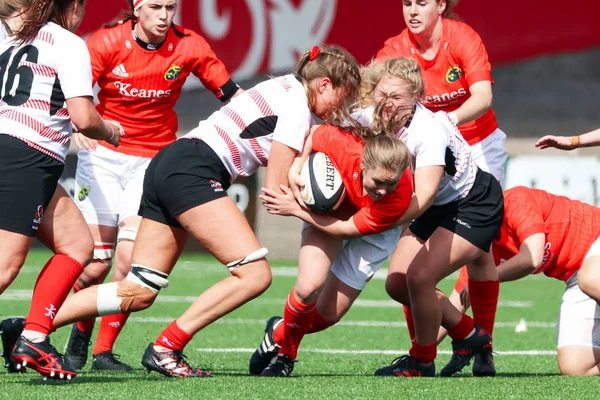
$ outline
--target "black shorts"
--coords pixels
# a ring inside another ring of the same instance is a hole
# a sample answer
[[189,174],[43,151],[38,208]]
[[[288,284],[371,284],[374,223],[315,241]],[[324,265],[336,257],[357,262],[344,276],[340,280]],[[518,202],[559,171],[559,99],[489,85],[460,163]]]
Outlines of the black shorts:
[[0,134],[0,229],[33,237],[36,233],[41,222],[43,214],[55,191],[64,167],[63,163],[31,147],[21,140],[6,134]]
[[173,227],[182,228],[176,217],[180,214],[196,206],[227,196],[226,190],[230,187],[230,176],[217,154],[203,141],[196,139],[180,139],[161,150],[150,163],[145,173],[142,197],[138,214],[144,218],[150,219]]
[[491,244],[498,234],[502,225],[504,214],[504,200],[501,186],[493,176],[485,171],[478,170],[475,181],[468,195],[464,198],[454,202],[442,205],[430,207],[424,214],[412,222],[409,229],[421,240],[426,241],[438,227],[444,228],[460,236],[486,252],[489,252]]

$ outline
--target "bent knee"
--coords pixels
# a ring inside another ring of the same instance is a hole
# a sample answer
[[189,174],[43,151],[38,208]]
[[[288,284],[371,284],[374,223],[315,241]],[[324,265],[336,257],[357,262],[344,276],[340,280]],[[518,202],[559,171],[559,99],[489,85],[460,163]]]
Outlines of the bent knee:
[[243,280],[245,288],[254,296],[257,296],[261,294],[269,288],[272,282],[272,275],[270,267],[267,261],[265,261],[248,264],[240,268],[238,268],[233,271],[233,275]]
[[393,299],[405,305],[409,304],[408,290],[407,289],[406,275],[402,274],[388,276],[386,280],[385,287],[387,294]]
[[297,298],[302,301],[305,302],[306,299],[314,298],[318,296],[321,290],[322,286],[315,282],[311,281],[307,281],[303,282],[297,282],[294,288],[294,291]]

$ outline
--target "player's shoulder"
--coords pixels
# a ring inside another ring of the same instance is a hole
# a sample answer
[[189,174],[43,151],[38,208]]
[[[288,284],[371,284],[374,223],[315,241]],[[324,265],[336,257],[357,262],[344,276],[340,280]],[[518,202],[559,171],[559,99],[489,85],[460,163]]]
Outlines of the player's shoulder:
[[388,38],[384,43],[384,50],[388,53],[393,52],[393,55],[398,56],[405,56],[411,54],[411,46],[410,31],[406,27],[401,33],[395,36]]
[[57,24],[53,23],[48,23],[41,28],[36,36],[36,40],[48,43],[54,47],[73,53],[78,51],[82,48],[85,48],[85,42],[80,37]]
[[540,190],[531,188],[524,186],[516,186],[511,188],[504,191],[504,198],[506,203],[523,204],[521,205],[529,204],[539,197],[547,193]]
[[408,127],[409,130],[419,130],[428,131],[434,128],[441,128],[440,123],[436,118],[434,113],[430,110],[423,106],[421,103],[417,102],[415,106],[415,111],[409,126]]
[[454,43],[459,43],[465,40],[481,40],[479,34],[469,25],[461,21],[454,20],[450,19],[444,19],[444,30],[445,36],[449,42]]
[[124,21],[118,21],[116,24],[102,27],[90,35],[87,41],[88,47],[96,47],[105,49],[116,48],[123,38],[127,35],[127,38],[132,38],[131,31],[132,28],[130,20],[126,20]]
[[204,37],[193,30],[189,29],[177,24],[173,24],[171,28],[172,34],[177,37],[180,42],[193,46],[210,47],[208,43]]

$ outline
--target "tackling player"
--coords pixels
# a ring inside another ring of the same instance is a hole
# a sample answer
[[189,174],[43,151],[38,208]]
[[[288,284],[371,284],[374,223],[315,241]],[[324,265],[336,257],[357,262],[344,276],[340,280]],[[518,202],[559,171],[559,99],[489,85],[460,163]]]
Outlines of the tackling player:
[[[99,30],[88,39],[87,44],[91,57],[93,83],[99,86],[97,111],[104,117],[120,122],[128,133],[118,148],[108,147],[78,135],[74,136],[83,147],[78,153],[76,201],[90,228],[95,242],[94,259],[77,281],[74,291],[103,282],[109,271],[114,257],[114,281],[123,280],[131,268],[131,255],[141,218],[137,215],[141,198],[144,174],[151,160],[161,148],[176,140],[178,121],[174,108],[187,77],[192,73],[224,103],[242,91],[231,79],[225,67],[202,37],[191,31],[174,24],[173,20],[178,4],[177,0],[129,0],[131,8],[123,20]],[[132,368],[113,357],[113,346],[129,315],[125,313],[102,317],[93,355],[92,370],[128,370]],[[91,319],[74,324],[65,354],[65,359],[74,369],[81,369],[86,363],[95,320]]]

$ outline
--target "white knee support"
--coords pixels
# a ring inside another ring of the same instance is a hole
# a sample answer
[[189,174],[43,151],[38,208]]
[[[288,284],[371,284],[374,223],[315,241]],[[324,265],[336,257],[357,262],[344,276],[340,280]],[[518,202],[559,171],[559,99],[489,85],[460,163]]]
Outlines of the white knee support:
[[129,227],[125,227],[123,228],[118,230],[117,240],[117,244],[118,243],[124,240],[133,241],[131,242],[135,241],[138,232],[138,228]]
[[112,261],[114,254],[114,243],[110,242],[94,242],[94,248],[93,257],[94,261],[101,261],[109,267],[113,266],[112,265]]
[[120,291],[119,288],[119,282],[113,282],[106,284],[98,285],[97,306],[99,316],[127,312],[135,298],[151,297],[157,294],[161,288],[168,288],[167,274],[148,268],[137,265],[132,265],[132,268],[126,278],[128,285]]
[[247,256],[241,259],[232,262],[226,265],[229,271],[231,272],[240,266],[253,262],[266,257],[268,254],[268,249],[263,247],[253,252]]

